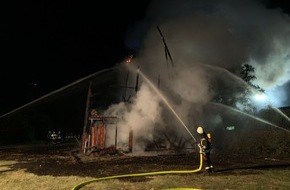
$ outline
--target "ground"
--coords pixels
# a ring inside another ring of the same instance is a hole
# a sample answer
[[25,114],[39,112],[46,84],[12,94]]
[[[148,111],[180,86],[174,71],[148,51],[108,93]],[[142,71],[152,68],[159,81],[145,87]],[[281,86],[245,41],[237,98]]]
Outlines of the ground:
[[[24,169],[28,172],[41,176],[41,175],[62,176],[73,176],[100,177],[115,175],[146,172],[174,170],[193,170],[199,168],[199,159],[198,154],[194,153],[180,154],[163,154],[152,156],[135,156],[127,154],[116,154],[97,156],[92,154],[88,156],[81,153],[78,144],[58,144],[56,145],[20,146],[4,147],[0,148],[0,160],[15,160],[19,161],[12,167],[16,169]],[[286,158],[270,157],[258,155],[247,155],[227,154],[213,153],[212,157],[215,167],[215,175],[232,174],[236,169],[280,167],[286,167],[290,169],[290,157]]]

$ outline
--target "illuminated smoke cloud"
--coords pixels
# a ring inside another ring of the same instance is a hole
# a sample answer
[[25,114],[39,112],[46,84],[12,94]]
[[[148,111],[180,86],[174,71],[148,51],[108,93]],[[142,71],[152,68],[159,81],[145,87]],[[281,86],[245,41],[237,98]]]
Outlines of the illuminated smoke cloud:
[[[117,116],[122,119],[118,124],[118,140],[120,145],[128,143],[129,133],[130,130],[133,130],[134,140],[138,141],[134,143],[134,151],[138,151],[138,149],[144,150],[145,147],[143,146],[145,142],[153,140],[153,133],[154,127],[160,119],[161,108],[159,104],[159,100],[158,96],[150,90],[146,84],[143,84],[140,89],[135,99],[132,100],[132,103],[128,104],[122,102],[118,104],[111,106],[105,113],[105,115],[113,115]],[[108,141],[112,141],[109,138]]]
[[[212,100],[213,96],[240,85],[239,74],[242,64],[251,64],[256,70],[257,81],[253,81],[268,93],[274,93],[275,99],[270,102],[280,106],[284,99],[286,90],[283,86],[289,82],[290,74],[290,53],[289,49],[290,39],[290,26],[288,16],[282,14],[280,9],[268,9],[258,1],[245,0],[241,1],[235,0],[215,0],[211,1],[197,0],[160,0],[152,2],[148,10],[146,18],[136,26],[133,32],[146,35],[134,61],[151,80],[167,97],[176,111],[193,133],[197,124],[213,127],[224,121],[218,114],[211,114],[210,110],[205,105]],[[138,142],[153,139],[153,126],[166,126],[165,130],[177,131],[186,137],[190,137],[180,126],[172,114],[164,108],[159,98],[142,83],[140,91],[138,91],[137,96],[130,108],[121,108],[124,121],[120,125],[126,128],[134,128],[135,134],[139,135]],[[156,26],[159,26],[165,38],[168,47],[173,59],[172,63],[167,55],[167,63],[166,60],[165,47]],[[118,105],[111,107],[111,111],[119,106]],[[213,89],[213,85],[223,85]],[[144,148],[142,142],[137,147]],[[229,72],[237,76],[231,76]],[[140,35],[130,35],[134,37]],[[282,98],[277,101],[277,97]]]
[[[148,32],[144,41],[141,52],[139,50],[139,61],[142,65],[142,68],[149,76],[157,81],[158,74],[163,81],[167,77],[170,67],[166,66],[164,48],[161,38],[156,28],[157,25],[161,28],[175,63],[174,69],[178,76],[181,76],[184,68],[199,64],[213,65],[224,68],[238,75],[242,64],[248,63],[254,66],[256,70],[255,74],[258,79],[253,82],[269,92],[273,92],[273,88],[277,94],[287,90],[284,88],[278,88],[289,83],[290,65],[290,53],[289,49],[290,39],[290,33],[289,16],[282,13],[281,9],[268,9],[260,1],[248,0],[243,1],[221,0],[210,1],[196,0],[184,0],[180,1],[170,0],[160,0],[158,1],[153,1],[148,10],[148,14],[144,22],[148,28]],[[136,33],[141,32],[137,29],[141,29],[144,34],[143,22],[136,26]],[[208,91],[199,87],[197,91]],[[205,80],[200,77],[201,83]]]

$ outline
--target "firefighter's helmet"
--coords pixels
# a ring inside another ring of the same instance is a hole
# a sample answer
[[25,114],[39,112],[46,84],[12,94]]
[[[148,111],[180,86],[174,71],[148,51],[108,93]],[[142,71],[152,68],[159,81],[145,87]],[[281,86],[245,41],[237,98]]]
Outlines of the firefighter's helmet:
[[197,133],[199,134],[203,134],[203,132],[204,132],[202,127],[200,125],[197,129]]

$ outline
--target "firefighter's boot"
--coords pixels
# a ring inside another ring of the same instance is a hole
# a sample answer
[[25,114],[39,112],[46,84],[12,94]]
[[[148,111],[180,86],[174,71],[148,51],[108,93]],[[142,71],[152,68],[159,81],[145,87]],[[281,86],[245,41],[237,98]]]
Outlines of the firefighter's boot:
[[212,172],[211,168],[207,166],[206,168],[205,166],[205,171],[208,173],[212,173]]
[[213,165],[210,165],[211,174],[212,173],[214,173],[214,169]]

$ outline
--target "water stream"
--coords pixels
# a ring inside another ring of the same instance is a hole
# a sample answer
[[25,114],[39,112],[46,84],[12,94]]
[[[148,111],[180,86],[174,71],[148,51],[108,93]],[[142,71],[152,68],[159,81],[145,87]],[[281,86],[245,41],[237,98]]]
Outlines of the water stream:
[[173,108],[165,97],[151,81],[146,77],[144,73],[140,71],[140,70],[139,68],[137,72],[139,73],[139,74],[146,82],[155,92],[161,99],[163,102],[169,109],[177,119],[190,135],[196,142],[196,139],[192,134],[185,124]]
[[212,102],[211,104],[223,107],[224,108],[229,109],[233,111],[237,112],[250,117],[254,119],[263,123],[267,124],[276,128],[278,128],[285,131],[290,132],[290,130],[280,127],[270,122],[260,118],[247,113],[241,111],[232,107],[222,104],[218,103],[214,103]]
[[[216,66],[204,64],[202,65],[208,68],[213,70],[217,70],[221,72],[223,72],[231,77],[235,80],[242,84],[243,85],[247,87],[251,90],[253,94],[260,94],[261,92],[251,86],[241,78],[227,70],[223,68]],[[273,108],[275,107],[269,106],[273,109],[272,110],[276,112],[285,118],[290,122],[290,118],[280,110],[277,108]]]
[[269,106],[270,108],[274,110],[285,118],[290,122],[290,121],[289,117],[280,110],[277,108],[275,108],[271,106]]

